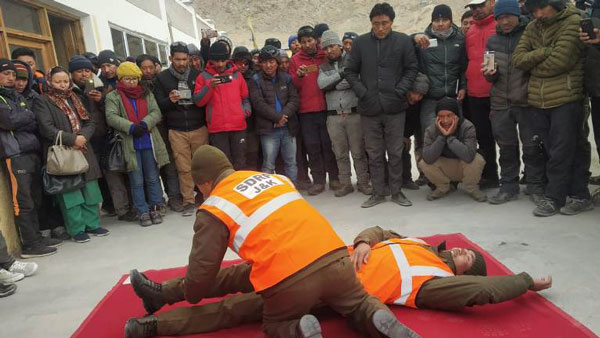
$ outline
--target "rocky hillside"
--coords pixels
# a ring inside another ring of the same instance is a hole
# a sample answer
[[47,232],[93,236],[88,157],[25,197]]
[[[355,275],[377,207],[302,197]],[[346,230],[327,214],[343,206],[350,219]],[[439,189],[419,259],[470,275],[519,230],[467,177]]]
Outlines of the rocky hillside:
[[[287,43],[287,38],[303,25],[324,22],[341,35],[346,31],[354,31],[360,34],[367,32],[370,28],[368,14],[376,1],[346,0],[265,0],[252,1],[244,0],[196,0],[195,7],[202,15],[215,21],[220,31],[226,31],[228,36],[238,45],[252,46],[250,30],[247,23],[249,18],[255,32],[258,45],[262,46],[266,38],[273,37],[279,38],[285,47]],[[394,7],[396,14],[394,29],[402,32],[411,33],[422,30],[431,22],[431,13],[434,6],[440,3],[446,3],[453,8],[455,22],[458,23],[468,0],[394,0],[388,2]]]

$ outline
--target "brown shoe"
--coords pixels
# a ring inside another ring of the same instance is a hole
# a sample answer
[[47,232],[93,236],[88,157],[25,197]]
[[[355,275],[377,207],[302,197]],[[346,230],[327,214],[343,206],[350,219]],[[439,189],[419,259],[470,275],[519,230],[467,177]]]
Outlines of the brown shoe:
[[469,194],[475,201],[480,202],[486,202],[487,200],[487,195],[480,190],[478,189],[470,192],[469,193]]
[[329,189],[332,190],[336,191],[342,188],[343,187],[339,180],[330,180],[329,185]]
[[335,194],[335,197],[342,197],[354,192],[354,188],[353,188],[352,184],[345,184],[347,185],[343,185],[340,189],[336,190]]
[[449,193],[449,191],[445,191],[440,189],[436,189],[434,190],[428,194],[427,199],[429,201],[431,201],[439,199],[445,196]]
[[321,193],[325,190],[325,185],[323,184],[313,184],[308,190],[308,194],[312,196],[317,195]]
[[365,195],[372,195],[373,193],[373,189],[371,185],[367,182],[368,183],[357,183],[357,190]]

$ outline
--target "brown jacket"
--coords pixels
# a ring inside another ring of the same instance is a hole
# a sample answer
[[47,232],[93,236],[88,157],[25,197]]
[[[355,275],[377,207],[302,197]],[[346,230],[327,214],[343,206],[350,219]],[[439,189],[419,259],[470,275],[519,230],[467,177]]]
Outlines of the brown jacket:
[[[468,276],[464,275],[431,279],[423,285],[417,296],[416,303],[418,308],[448,310],[459,310],[468,306],[498,303],[515,298],[523,294],[533,286],[533,281],[529,274],[523,272],[517,275],[507,276]],[[394,238],[404,238],[392,230],[384,230],[379,227],[372,227],[361,232],[354,240],[354,245],[364,242],[372,246],[380,242]],[[425,246],[429,249],[439,255],[438,248]],[[446,256],[440,255],[444,261],[448,263]],[[448,265],[455,271],[453,262]]]

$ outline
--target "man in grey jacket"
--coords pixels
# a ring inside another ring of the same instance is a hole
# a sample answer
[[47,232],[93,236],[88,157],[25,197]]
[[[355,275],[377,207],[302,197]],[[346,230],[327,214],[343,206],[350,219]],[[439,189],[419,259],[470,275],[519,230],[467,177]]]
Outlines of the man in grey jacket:
[[477,153],[477,141],[475,127],[471,122],[459,116],[458,101],[454,98],[446,97],[437,102],[436,109],[437,118],[434,123],[426,129],[424,136],[424,144],[422,154],[423,159],[417,164],[426,176],[437,188],[426,197],[430,201],[444,197],[450,190],[450,182],[462,182],[464,190],[476,201],[483,202],[487,199],[485,195],[479,188],[479,183],[485,163],[483,157]]
[[364,134],[374,192],[370,198],[362,204],[363,209],[385,202],[386,189],[385,178],[385,160],[387,152],[389,167],[389,186],[392,196],[392,201],[402,206],[411,206],[412,204],[401,191],[402,181],[402,160],[404,127],[407,107],[406,97],[417,75],[418,65],[411,39],[405,34],[392,31],[392,26],[395,15],[393,8],[387,3],[379,3],[374,6],[370,14],[372,28],[371,32],[362,35],[355,40],[344,72],[348,81],[359,99],[358,111],[361,115],[361,122]]
[[369,175],[360,116],[357,112],[358,99],[343,75],[344,65],[347,55],[342,48],[342,43],[336,32],[329,30],[322,34],[322,47],[327,55],[329,61],[320,65],[318,79],[318,86],[325,93],[327,105],[327,127],[332,143],[332,147],[335,154],[339,171],[339,179],[342,187],[335,192],[335,197],[342,197],[354,191],[351,181],[351,172],[349,152],[351,152],[358,181],[357,186],[358,190],[366,195],[372,194],[372,189],[369,183]]

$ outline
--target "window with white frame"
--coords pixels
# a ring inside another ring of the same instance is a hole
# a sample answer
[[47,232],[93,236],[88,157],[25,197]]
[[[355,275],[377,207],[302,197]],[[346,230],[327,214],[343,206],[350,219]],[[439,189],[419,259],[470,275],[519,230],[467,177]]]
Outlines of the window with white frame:
[[166,51],[167,44],[163,42],[149,38],[139,34],[127,31],[121,28],[111,27],[111,34],[113,42],[113,49],[118,57],[125,59],[128,56],[132,56],[136,57],[141,54],[148,54],[156,56],[161,62],[161,64],[166,65],[168,60],[167,58]]

